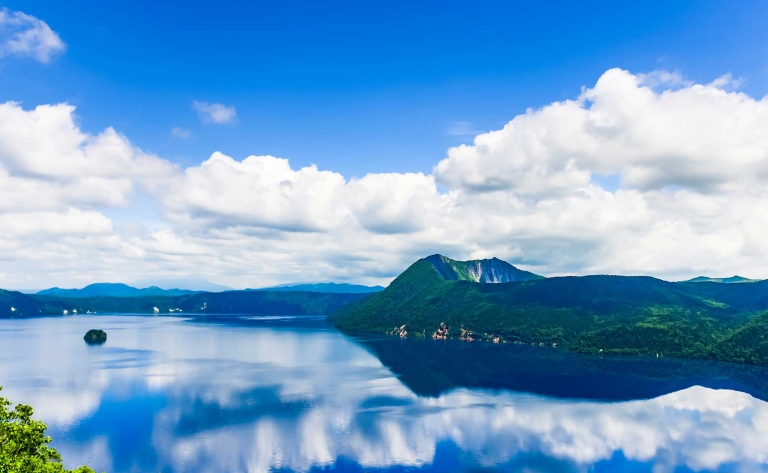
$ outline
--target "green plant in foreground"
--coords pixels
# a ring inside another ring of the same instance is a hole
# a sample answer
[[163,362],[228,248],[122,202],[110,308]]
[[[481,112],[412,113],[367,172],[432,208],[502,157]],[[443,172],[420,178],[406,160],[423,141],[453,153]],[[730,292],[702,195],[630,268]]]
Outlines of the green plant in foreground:
[[86,466],[82,466],[75,470],[65,470],[59,453],[48,445],[52,439],[44,434],[47,428],[43,422],[32,419],[33,410],[31,406],[20,404],[11,409],[12,403],[6,398],[0,396],[0,473],[94,473],[92,469]]

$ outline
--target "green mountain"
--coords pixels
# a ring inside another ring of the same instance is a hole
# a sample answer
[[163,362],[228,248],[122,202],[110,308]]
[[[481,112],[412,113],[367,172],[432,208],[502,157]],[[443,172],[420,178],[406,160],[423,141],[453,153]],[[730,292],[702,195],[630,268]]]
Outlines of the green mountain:
[[727,283],[749,283],[761,281],[756,279],[749,279],[736,275],[731,277],[725,278],[714,278],[703,276],[696,277],[692,279],[682,282],[704,282]]
[[302,291],[311,292],[334,293],[370,293],[383,291],[385,287],[379,286],[368,286],[345,283],[338,283],[331,282],[327,283],[301,283],[289,284],[257,289],[251,289],[257,291]]
[[479,284],[459,278],[448,278],[434,263],[437,257],[429,257],[416,262],[390,284],[385,290],[344,306],[329,315],[329,320],[343,331],[400,334],[405,336],[457,338],[531,344],[556,345],[573,351],[590,353],[639,354],[707,358],[768,364],[768,319],[760,314],[768,310],[768,281],[745,284],[672,283],[649,277],[595,276],[546,278],[499,284]]
[[120,283],[96,283],[87,286],[81,289],[63,289],[56,287],[36,292],[39,295],[74,298],[99,297],[133,297],[156,296],[176,296],[196,293],[197,291],[174,289],[165,290],[155,286],[140,289]]
[[218,293],[197,293],[178,296],[84,297],[61,297],[41,295],[28,295],[17,292],[0,290],[0,317],[19,317],[43,315],[60,315],[65,314],[109,313],[154,314],[156,309],[159,314],[181,313],[202,314],[258,314],[281,315],[321,315],[330,313],[345,304],[365,296],[367,294],[255,291],[230,291]]

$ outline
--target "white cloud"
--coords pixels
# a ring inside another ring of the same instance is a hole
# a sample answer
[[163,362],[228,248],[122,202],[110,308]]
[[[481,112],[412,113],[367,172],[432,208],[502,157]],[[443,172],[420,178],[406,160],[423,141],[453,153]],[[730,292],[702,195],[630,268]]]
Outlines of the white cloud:
[[344,217],[333,211],[337,204],[336,188],[344,185],[344,178],[337,173],[323,172],[312,166],[295,171],[290,168],[287,160],[266,156],[251,156],[241,162],[217,152],[199,166],[186,169],[177,179],[162,183],[162,192],[158,192],[158,197],[175,221],[198,220],[211,227],[248,226],[294,231],[320,231],[336,224],[338,218]]
[[[0,105],[0,179],[4,173],[13,180],[8,186],[22,186],[39,193],[40,186],[61,191],[56,196],[55,201],[60,204],[82,203],[92,205],[125,205],[135,180],[168,177],[175,172],[175,167],[165,160],[144,153],[132,145],[127,138],[110,128],[97,135],[84,134],[75,122],[73,105],[64,104],[39,106],[32,110],[23,110],[18,103],[8,102]],[[18,192],[8,192],[6,187],[7,197],[11,199],[18,197]]]
[[193,108],[204,123],[211,123],[222,124],[231,123],[236,118],[236,111],[234,106],[225,106],[219,103],[213,103],[193,101],[192,104]]
[[502,129],[475,137],[474,145],[450,149],[448,157],[435,167],[438,182],[449,187],[471,191],[508,190],[516,194],[542,197],[574,191],[587,185],[592,173],[620,175],[624,187],[646,190],[676,185],[704,192],[734,188],[746,181],[761,182],[768,171],[765,152],[768,148],[768,135],[758,132],[768,121],[768,104],[766,100],[757,101],[743,94],[726,92],[715,86],[693,85],[676,90],[654,91],[628,72],[615,69],[604,73],[593,89],[586,90],[578,100],[559,102],[517,117]]
[[[63,255],[86,255],[92,278],[112,279],[124,278],[197,276],[234,287],[251,287],[294,280],[351,280],[384,284],[416,259],[437,251],[459,258],[500,257],[546,275],[601,273],[653,275],[673,279],[703,274],[766,277],[768,212],[768,99],[757,100],[735,90],[725,78],[706,85],[685,82],[668,73],[651,73],[642,77],[614,68],[574,99],[554,103],[513,118],[503,129],[478,135],[472,144],[452,148],[430,175],[407,173],[372,174],[352,179],[314,165],[293,169],[288,160],[269,156],[250,156],[241,161],[217,152],[199,165],[180,170],[161,159],[143,153],[111,128],[95,136],[82,132],[72,118],[73,108],[67,105],[41,106],[27,112],[11,102],[0,107],[0,212],[13,213],[17,219],[42,217],[34,212],[113,214],[103,209],[121,205],[130,213],[133,195],[145,189],[159,219],[148,223],[137,211],[134,222],[86,225],[100,236],[88,236],[95,250],[72,244],[72,235],[43,235],[34,264],[22,264],[31,252],[13,234],[0,238],[0,258],[9,258],[27,279],[50,278],[58,283],[78,272]],[[599,186],[600,176],[618,176],[619,188],[607,190]]]
[[66,46],[57,33],[52,30],[45,22],[31,15],[16,11],[12,11],[4,7],[0,12],[0,57],[10,55],[29,56],[42,63],[48,63],[53,56],[64,51]]
[[120,256],[123,243],[116,233],[112,221],[102,213],[112,207],[129,207],[138,184],[169,177],[178,171],[169,162],[142,152],[111,127],[96,135],[81,132],[74,118],[74,107],[64,104],[39,106],[31,110],[25,110],[17,103],[0,104],[0,228],[0,256],[16,282],[33,281],[49,272],[68,278],[106,269]]
[[191,137],[191,131],[180,127],[173,127],[171,131],[171,135],[175,137],[183,139],[187,139]]
[[656,87],[665,86],[669,87],[682,86],[689,86],[694,84],[694,82],[686,79],[678,71],[657,70],[647,73],[643,73],[637,74],[638,84],[645,85],[652,87]]
[[731,73],[727,73],[717,78],[708,85],[719,88],[734,90],[741,88],[746,82],[746,79],[742,77],[734,78]]

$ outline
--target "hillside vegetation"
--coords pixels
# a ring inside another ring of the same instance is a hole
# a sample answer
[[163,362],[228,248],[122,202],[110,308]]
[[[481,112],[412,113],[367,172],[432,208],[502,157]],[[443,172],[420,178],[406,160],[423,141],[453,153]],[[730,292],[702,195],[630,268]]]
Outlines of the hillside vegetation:
[[[339,328],[348,332],[395,333],[403,336],[459,338],[562,346],[574,351],[590,353],[637,354],[707,358],[768,365],[768,315],[760,315],[768,309],[768,281],[745,284],[723,284],[711,282],[672,283],[649,277],[596,276],[550,278],[499,284],[484,284],[443,278],[429,259],[422,259],[412,265],[384,291],[344,306],[330,315],[329,319]],[[441,324],[445,324],[446,332],[441,330]]]

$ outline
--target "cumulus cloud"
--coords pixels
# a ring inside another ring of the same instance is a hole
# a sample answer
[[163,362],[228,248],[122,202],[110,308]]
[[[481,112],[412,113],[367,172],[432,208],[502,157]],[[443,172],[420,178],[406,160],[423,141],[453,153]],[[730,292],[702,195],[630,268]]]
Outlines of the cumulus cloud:
[[[478,135],[472,144],[451,148],[431,176],[402,174],[371,175],[347,181],[340,175],[311,167],[293,171],[285,160],[269,157],[252,157],[240,162],[216,155],[199,167],[188,168],[166,193],[164,204],[178,222],[245,239],[258,239],[258,247],[281,251],[273,242],[288,237],[300,246],[309,241],[335,261],[345,252],[362,261],[385,257],[388,267],[404,267],[412,257],[438,249],[459,257],[502,256],[541,272],[552,274],[603,272],[626,274],[648,273],[670,278],[703,272],[761,272],[754,257],[765,258],[768,249],[755,237],[768,223],[757,210],[763,208],[768,152],[768,137],[760,131],[768,121],[768,103],[726,89],[723,79],[706,85],[693,84],[675,73],[659,72],[639,76],[616,68],[605,73],[592,88],[586,89],[575,99],[554,103],[518,116],[500,130]],[[620,188],[611,192],[596,185],[593,175],[619,175]],[[381,244],[395,250],[385,256],[374,250]],[[271,232],[311,232],[300,238]]]
[[766,178],[766,153],[768,136],[758,131],[768,122],[768,102],[755,100],[744,94],[727,92],[718,87],[722,81],[707,86],[697,85],[657,92],[636,76],[620,69],[607,71],[592,89],[588,89],[576,100],[558,102],[515,118],[501,130],[477,136],[473,145],[450,149],[448,157],[435,166],[435,176],[441,184],[470,191],[508,190],[516,194],[543,197],[574,191],[588,185],[592,174],[619,174],[623,187],[643,190],[660,189],[672,184],[703,192],[732,189],[747,181],[760,182]]
[[93,205],[124,205],[128,203],[127,198],[136,180],[167,177],[174,173],[174,168],[169,162],[143,152],[131,144],[127,138],[110,128],[97,135],[83,133],[75,121],[73,105],[64,104],[39,106],[31,110],[24,110],[18,103],[8,102],[0,105],[0,178],[12,179],[4,189],[7,199],[18,199],[19,192],[10,192],[7,187],[25,188],[36,193],[41,192],[43,185],[48,191],[59,190],[50,203],[64,205],[83,203]]
[[236,118],[236,111],[234,106],[225,106],[219,103],[213,103],[194,101],[192,103],[193,108],[204,123],[211,123],[222,124],[231,123]]
[[55,55],[64,51],[67,47],[58,34],[51,29],[47,23],[31,15],[16,11],[12,11],[4,7],[0,12],[0,57],[9,55],[28,56],[42,63],[48,63]]
[[[355,179],[312,165],[296,169],[286,158],[253,155],[240,160],[217,152],[199,165],[178,169],[162,159],[144,153],[111,128],[92,136],[80,130],[68,105],[42,106],[28,111],[13,103],[0,106],[0,211],[67,213],[70,209],[114,215],[103,206],[130,208],[135,189],[145,190],[158,218],[148,223],[139,216],[129,225],[117,224],[100,248],[123,266],[122,277],[177,277],[192,273],[233,287],[251,287],[295,280],[350,280],[384,284],[416,259],[438,251],[459,258],[499,257],[545,275],[602,273],[651,275],[673,279],[705,274],[767,277],[768,192],[768,99],[755,99],[734,89],[731,79],[718,79],[705,85],[688,82],[678,74],[662,72],[639,75],[613,68],[571,100],[553,103],[515,117],[502,129],[477,135],[472,143],[451,148],[429,175],[420,173],[369,174]],[[602,188],[603,176],[614,176],[619,185]],[[74,274],[57,262],[56,273],[47,269],[44,274]],[[39,258],[38,271],[55,266]],[[61,236],[48,240],[52,249],[61,244]],[[33,265],[23,269],[34,277]],[[9,257],[22,262],[19,252]]]
[[438,215],[442,203],[450,199],[438,194],[433,177],[420,174],[372,174],[348,181],[340,174],[328,171],[321,171],[314,165],[296,170],[292,169],[288,160],[267,156],[250,156],[241,162],[217,152],[199,166],[188,168],[174,179],[159,183],[157,195],[174,221],[193,222],[212,228],[246,227],[295,232],[317,232],[365,230],[385,234],[412,233],[424,228],[426,214],[433,212]]
[[126,137],[109,128],[96,135],[85,133],[79,128],[74,115],[74,107],[67,104],[45,105],[26,111],[17,103],[0,104],[0,224],[4,230],[0,235],[0,256],[18,284],[40,277],[41,273],[56,272],[72,277],[95,268],[105,269],[120,256],[123,244],[117,235],[112,220],[103,213],[112,208],[128,208],[138,185],[169,177],[177,172],[175,167],[165,160],[145,153],[131,144]]

